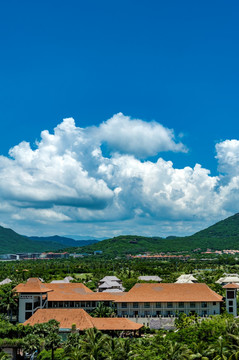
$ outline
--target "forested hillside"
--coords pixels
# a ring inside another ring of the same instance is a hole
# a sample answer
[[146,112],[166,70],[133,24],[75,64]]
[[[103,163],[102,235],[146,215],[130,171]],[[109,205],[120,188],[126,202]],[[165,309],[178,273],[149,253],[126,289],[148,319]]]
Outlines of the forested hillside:
[[104,255],[115,256],[129,254],[137,254],[147,252],[179,252],[192,251],[200,247],[202,251],[207,250],[208,248],[216,250],[231,249],[239,249],[239,214],[234,215],[190,236],[184,237],[169,237],[165,239],[160,237],[154,238],[128,235],[116,237],[102,241],[93,245],[75,249],[77,252],[92,252],[96,250],[102,250]]

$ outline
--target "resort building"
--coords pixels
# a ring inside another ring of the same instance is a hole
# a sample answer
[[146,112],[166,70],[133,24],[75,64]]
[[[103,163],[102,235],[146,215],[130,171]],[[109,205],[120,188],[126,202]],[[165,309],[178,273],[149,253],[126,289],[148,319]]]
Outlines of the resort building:
[[237,292],[239,288],[239,285],[234,283],[230,283],[228,284],[223,286],[224,289],[226,289],[226,309],[229,314],[231,314],[236,317],[237,315]]
[[238,284],[239,284],[239,275],[237,274],[224,274],[224,276],[218,279],[216,282],[217,283],[223,286],[227,284],[233,284],[231,283]]
[[101,292],[123,292],[124,290],[123,286],[122,285],[122,281],[115,276],[105,276],[104,278],[99,281],[98,287],[98,291]]
[[184,274],[180,276],[179,276],[176,281],[175,283],[196,283],[197,281],[197,279],[191,274]]
[[31,318],[24,322],[24,325],[33,325],[41,323],[45,323],[52,319],[54,319],[60,323],[60,333],[69,332],[72,330],[72,324],[76,331],[83,331],[90,328],[95,328],[101,331],[108,332],[122,331],[129,332],[135,332],[140,330],[143,325],[134,322],[128,319],[124,318],[95,318],[90,316],[85,310],[81,309],[71,309],[69,312],[69,309],[40,309],[35,312]]
[[31,317],[39,309],[49,309],[49,314],[54,309],[82,309],[88,312],[92,311],[101,303],[107,306],[116,306],[117,317],[128,317],[135,321],[142,322],[145,317],[163,317],[176,316],[181,313],[196,313],[200,316],[216,315],[220,313],[220,304],[224,301],[222,297],[210,289],[206,284],[194,283],[183,284],[145,283],[136,284],[129,292],[94,292],[81,283],[58,283],[44,284],[37,278],[31,278],[24,284],[20,284],[14,289],[19,295],[19,322],[23,323]]
[[123,292],[113,293],[104,293],[94,292],[81,283],[43,283],[37,278],[31,278],[24,284],[20,284],[15,287],[15,291],[19,294],[19,311],[18,320],[22,323],[28,319],[39,309],[51,309],[56,308],[60,309],[67,308],[80,308],[89,312],[95,309],[101,302],[108,306],[112,306],[112,304],[116,298],[124,294]]
[[139,276],[138,279],[140,281],[147,281],[145,282],[149,281],[152,281],[160,283],[162,280],[159,276]]
[[75,280],[70,276],[66,277],[64,279],[60,280],[55,280],[51,281],[51,284],[56,283],[69,283],[73,280]]
[[199,283],[177,284],[169,284],[163,283],[159,284],[145,283],[141,283],[135,285],[132,289],[121,297],[116,299],[115,302],[117,305],[117,312],[118,316],[129,316],[130,318],[141,317],[174,316],[183,313],[188,315],[191,313],[196,313],[200,316],[216,315],[220,313],[220,305],[224,298],[213,291],[205,284]]

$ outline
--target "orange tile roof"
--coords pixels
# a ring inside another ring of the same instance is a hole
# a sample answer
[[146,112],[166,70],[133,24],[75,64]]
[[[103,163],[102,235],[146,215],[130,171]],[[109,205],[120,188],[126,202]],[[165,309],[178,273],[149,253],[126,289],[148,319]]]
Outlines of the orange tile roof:
[[15,292],[20,293],[45,293],[53,291],[51,290],[53,289],[49,288],[48,284],[44,284],[37,278],[29,278],[26,283],[22,284],[24,283],[18,285],[14,288]]
[[48,322],[49,320],[53,319],[57,320],[60,324],[60,329],[71,329],[73,323],[76,325],[76,329],[80,330],[84,330],[95,327],[100,330],[136,330],[140,329],[144,325],[134,323],[134,322],[124,318],[94,318],[90,316],[87,312],[82,309],[38,309],[28,320],[24,322],[24,325],[35,325],[35,324]]
[[95,327],[99,330],[125,330],[125,331],[130,330],[137,330],[143,327],[143,325],[141,324],[136,323],[126,318],[93,318],[93,322]]
[[31,278],[24,284],[20,284],[15,287],[15,291],[18,293],[44,293],[49,292],[48,297],[48,301],[113,301],[125,293],[120,292],[116,293],[104,293],[100,292],[96,293],[91,290],[82,283],[49,283],[44,284],[37,278]]
[[122,297],[115,300],[115,302],[207,302],[222,301],[222,297],[212,290],[205,284],[199,283],[162,283],[158,284],[146,283],[141,283],[135,285],[128,293],[124,293]]
[[53,290],[48,296],[48,301],[113,301],[123,293],[98,293],[94,292],[81,283],[62,283],[60,284],[47,284],[48,287]]
[[239,285],[234,283],[229,283],[225,285],[222,287],[225,289],[239,289]]

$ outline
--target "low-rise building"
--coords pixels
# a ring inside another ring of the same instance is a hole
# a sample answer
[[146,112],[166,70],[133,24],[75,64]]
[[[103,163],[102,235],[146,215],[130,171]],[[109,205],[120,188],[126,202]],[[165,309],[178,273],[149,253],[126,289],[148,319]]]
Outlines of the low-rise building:
[[135,319],[139,322],[141,318],[150,317],[161,317],[176,316],[181,313],[185,313],[188,315],[191,313],[196,313],[200,316],[216,315],[220,313],[220,304],[224,301],[222,297],[210,289],[206,284],[194,283],[181,284],[149,283],[142,283],[136,284],[129,292],[94,292],[81,283],[56,283],[44,284],[37,278],[31,278],[24,284],[20,284],[14,289],[19,295],[19,322],[24,322],[27,320],[40,309],[49,309],[49,313],[55,309],[82,309],[88,312],[92,311],[101,303],[107,306],[112,306],[116,307],[118,317],[129,317]]
[[162,280],[159,276],[139,276],[138,279],[140,281],[147,281],[145,282],[149,281],[152,281],[160,283]]
[[224,274],[224,276],[218,279],[216,282],[217,283],[223,286],[227,284],[233,284],[231,283],[239,284],[239,275],[237,274]]
[[123,286],[122,285],[122,281],[115,276],[105,276],[104,278],[99,281],[98,290],[100,292],[119,292],[123,292],[124,290]]
[[81,309],[38,309],[31,318],[24,322],[24,325],[33,325],[41,323],[45,323],[52,319],[53,319],[59,322],[60,332],[67,332],[71,331],[73,323],[76,331],[83,331],[90,328],[95,328],[101,331],[131,331],[135,332],[141,329],[143,325],[134,322],[128,319],[124,318],[95,318],[90,316],[85,310]]
[[197,279],[191,274],[184,274],[180,276],[179,276],[176,281],[175,283],[196,283],[197,281]]
[[200,283],[178,284],[169,284],[163,283],[159,284],[145,283],[141,283],[135,285],[132,289],[121,297],[115,300],[117,307],[117,312],[118,316],[141,317],[154,316],[175,316],[181,313],[184,313],[188,315],[191,313],[196,313],[200,316],[215,315],[220,314],[220,305],[224,298],[213,291],[205,284]]

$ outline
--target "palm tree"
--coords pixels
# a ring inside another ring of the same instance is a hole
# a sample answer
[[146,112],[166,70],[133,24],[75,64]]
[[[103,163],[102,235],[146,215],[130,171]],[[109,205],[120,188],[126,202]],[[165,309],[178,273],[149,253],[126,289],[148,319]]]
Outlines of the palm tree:
[[91,314],[91,316],[96,317],[101,317],[99,318],[106,317],[114,317],[115,315],[115,310],[111,307],[109,307],[105,306],[103,302],[100,302],[96,308],[95,308]]
[[175,342],[171,342],[170,340],[168,348],[165,349],[166,351],[164,355],[166,360],[184,360],[189,359],[189,356],[192,355],[192,351],[184,344],[182,344]]
[[39,352],[41,348],[41,344],[39,336],[38,336],[34,334],[28,334],[24,339],[23,347],[23,351],[30,354],[37,353]]
[[109,352],[109,336],[106,335],[94,328],[91,328],[86,330],[84,338],[81,340],[82,350],[82,357],[83,359],[96,360],[101,360],[105,358],[105,355],[108,350]]
[[0,294],[0,308],[1,312],[6,313],[11,322],[12,320],[12,316],[14,311],[16,311],[18,306],[17,303],[17,297],[16,293],[12,290],[12,284],[6,284],[1,287]]
[[74,359],[76,360],[81,359],[81,345],[80,338],[81,340],[79,333],[75,332],[77,333],[71,333],[68,337],[64,345],[64,351],[66,355],[66,359]]
[[54,360],[54,352],[59,346],[62,340],[60,336],[59,335],[59,322],[58,322],[55,320],[50,320],[46,325],[48,326],[49,330],[49,332],[46,338],[45,339],[45,347],[47,350],[51,350],[51,356],[52,360]]

